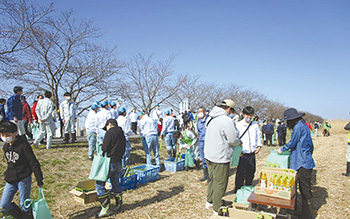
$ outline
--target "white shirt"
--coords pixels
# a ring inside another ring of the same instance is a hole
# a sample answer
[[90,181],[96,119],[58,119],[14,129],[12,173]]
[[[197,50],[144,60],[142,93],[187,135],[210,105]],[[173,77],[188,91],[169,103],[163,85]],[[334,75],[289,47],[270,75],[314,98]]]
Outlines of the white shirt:
[[124,135],[127,141],[128,140],[129,140],[130,135],[134,134],[133,133],[131,130],[131,127],[130,122],[127,118],[122,115],[119,115],[118,119],[117,120],[118,126],[121,127],[124,133]]
[[163,117],[163,112],[160,110],[155,109],[152,114],[152,118],[156,121],[158,122],[159,119]]
[[118,111],[117,110],[117,109],[110,108],[112,109],[110,109],[110,113],[112,117],[112,118],[117,119],[119,115]]
[[133,122],[137,122],[137,113],[135,112],[131,112],[129,116],[129,117],[132,123]]
[[163,119],[163,123],[161,135],[163,135],[168,132],[174,132],[175,119],[171,116],[167,116]]
[[109,110],[105,109],[106,108],[101,108],[101,109],[97,114],[97,126],[99,130],[101,130],[105,127],[106,123],[107,120],[113,118]]
[[77,118],[76,111],[76,105],[73,101],[69,100],[71,101],[64,100],[60,105],[60,115],[62,119],[66,120],[75,119]]
[[[240,140],[242,141],[242,151],[244,154],[247,153],[254,153],[257,148],[258,147],[262,147],[261,134],[261,132],[259,126],[256,122],[252,122],[252,124],[251,125],[247,131]],[[239,137],[244,133],[247,128],[249,124],[244,119],[236,123],[236,126],[238,131],[238,135]]]
[[95,110],[90,110],[86,118],[85,125],[85,127],[87,131],[96,132],[96,133],[98,132],[97,121],[97,112],[93,111]]
[[155,121],[153,119],[146,115],[145,114],[141,120],[140,119],[139,126],[140,130],[142,135],[146,137],[148,135],[157,135],[158,133],[157,125]]
[[37,115],[39,121],[41,118],[45,124],[50,123],[54,123],[53,116],[54,112],[55,113],[54,109],[55,110],[54,104],[52,100],[48,98],[44,98],[43,100],[38,101],[38,103],[35,111]]

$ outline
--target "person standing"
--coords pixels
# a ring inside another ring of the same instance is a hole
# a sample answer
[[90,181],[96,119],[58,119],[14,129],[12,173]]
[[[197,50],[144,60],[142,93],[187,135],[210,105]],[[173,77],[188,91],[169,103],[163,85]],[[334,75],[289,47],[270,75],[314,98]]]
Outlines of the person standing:
[[146,156],[146,162],[148,165],[152,165],[152,159],[151,150],[153,150],[154,155],[156,163],[156,164],[159,168],[160,166],[159,145],[157,131],[157,126],[154,120],[142,112],[139,112],[138,115],[139,122],[139,126],[141,134],[144,138],[143,142]]
[[[34,173],[38,187],[43,187],[43,176],[40,165],[33,152],[25,136],[17,136],[17,126],[13,123],[9,121],[4,121],[0,123],[0,130],[1,138],[4,143],[3,147],[4,157],[8,165],[7,169],[4,174],[6,183],[1,197],[0,208],[12,216],[16,219],[33,219],[32,210],[27,208],[24,204],[25,200],[30,198],[32,179],[32,173]],[[21,208],[12,201],[18,190],[19,192],[19,199]]]
[[42,95],[38,95],[36,100],[34,102],[32,108],[32,113],[33,121],[36,123],[38,123],[38,118],[36,113],[36,109],[37,105],[40,100],[44,99],[44,96]]
[[331,126],[329,122],[327,120],[324,125],[324,132],[323,130],[324,134],[323,132],[324,136],[328,137],[329,135],[330,137],[330,132]]
[[24,123],[23,118],[23,106],[21,100],[21,96],[23,92],[23,88],[19,86],[15,86],[13,90],[14,91],[14,95],[10,97],[7,101],[7,105],[8,109],[7,116],[8,120],[13,122],[17,125],[18,131],[18,135],[24,135],[25,133]]
[[89,160],[93,160],[94,153],[96,149],[97,137],[98,130],[97,123],[97,113],[99,110],[99,105],[98,105],[94,103],[94,104],[91,105],[91,109],[89,112],[85,121],[85,125],[87,138],[89,146],[88,154],[88,158]]
[[103,129],[107,120],[110,119],[114,118],[113,117],[110,112],[109,109],[109,102],[105,100],[101,102],[100,107],[101,105],[100,109],[97,114],[97,119],[98,135],[97,139],[101,144],[103,141],[103,139],[106,131]]
[[291,139],[287,144],[277,150],[277,153],[280,154],[285,151],[291,150],[290,159],[290,168],[296,170],[297,172],[299,188],[302,198],[302,207],[301,218],[312,219],[312,200],[311,181],[312,171],[315,166],[315,163],[312,156],[314,147],[312,140],[310,131],[305,121],[302,117],[306,113],[298,113],[296,109],[292,108],[288,108],[284,113],[284,120],[287,121],[287,127],[293,130],[292,134]]
[[43,138],[46,132],[47,138],[47,144],[46,148],[51,150],[52,140],[53,134],[56,128],[53,117],[53,115],[55,112],[54,104],[52,100],[50,98],[52,97],[52,93],[49,91],[45,91],[45,95],[44,93],[45,98],[43,100],[39,101],[36,107],[36,113],[38,118],[39,124],[40,132],[36,139],[34,140],[33,144],[36,148],[40,142]]
[[163,118],[163,113],[160,109],[160,108],[159,104],[157,104],[154,111],[153,110],[152,116],[153,120],[157,123],[159,122],[160,118]]
[[341,174],[345,176],[350,176],[350,122],[343,128],[348,131],[349,131],[348,140],[348,144],[346,152],[346,156],[347,164],[346,173]]
[[169,158],[174,157],[176,157],[176,143],[174,138],[174,134],[175,120],[171,115],[170,117],[170,112],[168,109],[165,113],[166,116],[165,117],[163,121],[161,135],[164,139]]
[[208,179],[208,174],[209,176],[208,169],[205,158],[204,149],[205,141],[206,127],[206,123],[208,118],[208,114],[207,116],[203,107],[200,107],[198,110],[198,120],[197,124],[198,140],[200,155],[201,161],[202,159],[203,177],[198,181],[204,181]]
[[280,121],[279,123],[278,121],[278,126],[276,131],[278,134],[278,138],[279,146],[283,146],[285,144],[286,132],[286,126]]
[[229,116],[234,110],[235,103],[231,99],[226,99],[213,108],[209,115],[212,118],[208,120],[205,138],[204,154],[208,167],[210,181],[208,183],[206,209],[213,209],[214,215],[218,215],[218,212],[222,204],[222,198],[227,188],[228,179],[229,177],[230,163],[233,151],[233,146],[239,144],[239,141],[235,124],[233,120]]
[[116,102],[112,101],[110,105],[111,105],[110,113],[111,113],[112,118],[117,119],[119,115],[118,113],[117,104]]
[[242,152],[237,169],[235,181],[235,192],[243,186],[245,185],[248,186],[252,185],[253,180],[256,169],[256,154],[258,154],[262,147],[261,137],[261,133],[259,125],[255,121],[251,121],[254,115],[254,108],[250,106],[246,106],[243,110],[242,114],[244,119],[237,123],[237,128],[240,139],[242,143]]
[[23,109],[23,118],[25,131],[27,136],[31,139],[33,138],[33,134],[28,130],[28,126],[32,121],[32,115],[30,107],[27,101],[25,96],[21,96],[22,105]]
[[272,125],[270,120],[268,120],[266,125],[265,126],[264,131],[266,139],[266,145],[272,146],[272,137],[274,133],[274,129],[273,125]]
[[69,133],[71,133],[71,140],[73,144],[76,140],[76,127],[75,123],[77,122],[76,103],[71,100],[71,95],[69,92],[65,92],[64,95],[65,101],[63,101],[60,105],[60,116],[64,125],[64,142],[67,143],[69,142]]
[[127,118],[126,115],[126,108],[124,107],[120,107],[118,111],[119,115],[117,120],[116,120],[119,127],[121,127],[124,133],[125,139],[126,139],[125,152],[122,159],[122,166],[125,167],[130,164],[130,160],[131,145],[129,140],[130,136],[134,133],[131,131],[131,127],[130,122]]
[[0,121],[3,121],[7,120],[6,111],[5,113],[5,108],[6,100],[4,98],[0,98]]
[[318,137],[319,123],[317,122],[316,121],[314,125],[315,137]]
[[[122,202],[122,190],[119,183],[119,176],[121,173],[122,166],[121,162],[123,155],[125,151],[125,147],[126,141],[122,129],[118,125],[115,119],[108,119],[105,124],[104,130],[106,131],[103,141],[102,148],[102,155],[106,154],[110,159],[110,165],[109,169],[108,178],[110,178],[112,186],[112,191],[115,195],[116,206],[118,210],[121,208]],[[97,192],[98,200],[101,205],[101,210],[98,217],[105,217],[111,215],[110,204],[110,194],[105,187],[106,181],[96,181],[95,186]]]
[[131,123],[131,128],[132,132],[136,134],[137,130],[137,116],[136,109],[134,108],[129,115],[129,116]]

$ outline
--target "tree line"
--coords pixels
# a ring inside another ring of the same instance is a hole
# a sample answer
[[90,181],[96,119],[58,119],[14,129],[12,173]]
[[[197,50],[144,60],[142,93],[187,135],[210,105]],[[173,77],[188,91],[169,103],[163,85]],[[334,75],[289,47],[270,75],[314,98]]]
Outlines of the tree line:
[[[7,84],[24,86],[26,95],[33,96],[41,91],[48,90],[52,92],[55,105],[57,109],[64,92],[70,92],[79,109],[79,115],[84,114],[92,102],[118,96],[122,97],[130,106],[148,112],[154,109],[157,104],[173,108],[175,112],[179,110],[179,104],[183,99],[188,99],[192,111],[201,106],[210,109],[220,100],[231,97],[236,103],[238,113],[245,105],[254,107],[258,116],[265,119],[283,118],[283,111],[288,107],[282,103],[272,100],[257,91],[252,90],[233,84],[219,85],[215,83],[203,81],[199,76],[179,73],[175,71],[173,64],[175,56],[171,56],[161,60],[155,60],[153,55],[136,54],[132,57],[124,59],[117,58],[117,47],[107,47],[97,43],[103,37],[98,26],[92,20],[75,19],[72,11],[56,12],[53,4],[42,6],[31,0],[2,0],[0,4],[0,15],[2,19],[0,25],[0,78]],[[311,122],[324,120],[319,116],[308,113],[305,118]],[[0,90],[6,95],[6,85]]]

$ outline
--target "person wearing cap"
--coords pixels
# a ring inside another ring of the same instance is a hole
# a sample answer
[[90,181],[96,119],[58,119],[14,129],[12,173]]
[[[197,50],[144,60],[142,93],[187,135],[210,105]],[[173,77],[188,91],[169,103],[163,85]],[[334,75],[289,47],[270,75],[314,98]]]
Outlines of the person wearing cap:
[[141,134],[144,138],[144,146],[146,157],[146,162],[148,165],[152,165],[152,159],[151,150],[153,150],[154,155],[156,163],[157,166],[160,167],[159,145],[158,136],[157,125],[154,120],[147,115],[142,112],[139,112],[138,115],[139,122],[139,126]]
[[105,100],[100,103],[100,111],[98,111],[97,115],[97,119],[98,135],[97,140],[98,140],[100,144],[101,142],[102,144],[105,133],[105,130],[103,130],[104,127],[106,122],[108,119],[112,119],[113,117],[109,110],[109,102],[106,100]]
[[167,110],[165,112],[165,118],[163,119],[161,135],[164,139],[169,158],[174,157],[176,157],[176,143],[174,138],[174,134],[175,120],[171,115],[170,117],[170,112],[171,111]]
[[204,110],[203,106],[198,109],[198,120],[197,124],[198,140],[200,155],[201,161],[202,159],[203,176],[200,180],[200,181],[204,181],[208,179],[208,174],[209,176],[207,165],[205,160],[204,151],[205,140],[206,128],[206,123],[208,119],[208,116]]
[[110,106],[111,104],[110,114],[111,112],[112,118],[117,119],[119,115],[117,107],[117,102],[111,101]]
[[233,146],[240,144],[238,137],[236,126],[234,122],[229,115],[233,113],[235,104],[231,99],[226,99],[215,106],[211,111],[209,115],[211,118],[208,120],[205,138],[205,142],[204,151],[206,162],[208,166],[209,176],[210,179],[208,183],[206,209],[213,209],[214,215],[218,215],[218,211],[222,205],[222,198],[227,188],[228,179],[229,177],[230,163],[233,151]]
[[243,186],[251,186],[253,182],[254,175],[256,170],[256,154],[258,154],[262,147],[262,141],[260,127],[255,121],[251,121],[254,116],[254,108],[250,106],[246,106],[248,107],[244,107],[242,114],[244,119],[236,123],[239,137],[242,143],[242,153],[240,157],[235,180],[235,192]]
[[[108,119],[105,123],[104,129],[106,132],[103,140],[102,149],[102,153],[103,157],[106,153],[110,160],[110,165],[108,177],[110,179],[112,186],[112,191],[115,195],[115,200],[117,209],[119,210],[122,204],[122,190],[119,183],[119,176],[121,173],[122,165],[121,161],[125,151],[125,147],[126,141],[124,134],[122,130],[118,125],[117,121],[114,119]],[[110,203],[110,194],[105,187],[106,181],[96,181],[95,186],[98,198],[101,205],[101,210],[98,217],[103,217],[107,216],[111,214]]]
[[94,103],[94,104],[91,105],[91,109],[88,114],[85,121],[85,125],[87,138],[89,146],[88,157],[89,160],[93,160],[94,153],[96,149],[97,135],[98,131],[97,122],[97,113],[99,109],[99,105],[98,105]]
[[118,124],[122,129],[123,130],[126,141],[125,152],[123,156],[122,162],[122,166],[124,167],[130,163],[129,161],[131,149],[131,145],[129,139],[130,136],[134,134],[133,133],[131,130],[131,125],[129,120],[127,119],[126,114],[126,108],[124,107],[120,107],[118,111],[119,113],[119,117],[118,115],[117,122]]
[[76,105],[71,99],[71,95],[69,92],[65,92],[64,95],[65,101],[62,102],[59,107],[60,115],[61,118],[64,125],[64,142],[68,144],[69,138],[70,138],[69,133],[71,133],[71,140],[73,144],[76,140],[76,126],[75,124],[77,120]]
[[281,148],[277,150],[278,155],[279,154],[285,151],[290,150],[290,168],[296,170],[297,172],[299,187],[302,197],[302,210],[301,214],[302,218],[308,219],[312,218],[312,208],[311,200],[312,202],[311,181],[312,171],[315,166],[315,163],[312,156],[314,147],[310,131],[305,121],[302,117],[306,113],[298,113],[296,109],[292,108],[288,108],[284,113],[284,119],[287,123],[287,128],[288,128],[293,130],[292,134],[291,139],[288,143]]
[[163,118],[163,113],[160,109],[160,108],[159,104],[157,104],[152,114],[152,117],[155,122],[158,123],[160,118]]

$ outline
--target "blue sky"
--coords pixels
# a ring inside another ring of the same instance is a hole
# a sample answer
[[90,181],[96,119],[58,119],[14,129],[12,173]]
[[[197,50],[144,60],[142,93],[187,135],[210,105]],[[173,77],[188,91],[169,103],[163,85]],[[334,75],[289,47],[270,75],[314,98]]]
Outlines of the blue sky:
[[[172,55],[177,55],[174,63],[176,72],[201,75],[202,80],[224,84],[230,82],[258,91],[272,99],[303,111],[308,111],[326,118],[349,118],[350,106],[349,96],[350,68],[350,1],[331,0],[285,1],[270,0],[248,1],[219,0],[215,1],[199,0],[82,0],[56,0],[55,7],[58,11],[72,9],[76,18],[92,19],[104,34],[103,41],[107,46],[118,46],[118,57],[127,58],[137,53],[148,54],[153,53],[158,59],[164,59]],[[39,4],[48,4],[48,1],[40,0]]]

